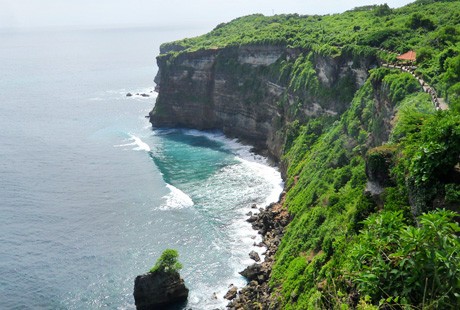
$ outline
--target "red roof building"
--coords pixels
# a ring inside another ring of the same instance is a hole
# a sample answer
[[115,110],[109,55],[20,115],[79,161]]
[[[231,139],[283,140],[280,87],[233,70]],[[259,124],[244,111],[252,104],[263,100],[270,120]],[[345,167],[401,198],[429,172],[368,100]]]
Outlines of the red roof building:
[[407,53],[402,54],[397,57],[398,60],[402,60],[406,61],[415,62],[416,60],[416,52],[411,50],[412,51],[405,52]]

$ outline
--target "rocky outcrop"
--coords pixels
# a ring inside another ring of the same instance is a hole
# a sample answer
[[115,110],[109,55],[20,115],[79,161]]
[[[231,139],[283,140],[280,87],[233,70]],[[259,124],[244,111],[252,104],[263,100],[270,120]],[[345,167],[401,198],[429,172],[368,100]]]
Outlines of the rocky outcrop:
[[[150,115],[150,120],[154,127],[181,127],[208,130],[216,129],[224,132],[227,136],[237,138],[252,145],[259,151],[276,159],[280,158],[284,142],[283,132],[285,125],[294,120],[325,114],[335,115],[341,113],[348,107],[350,99],[340,91],[329,92],[323,99],[317,98],[311,94],[296,94],[289,88],[289,77],[280,77],[280,65],[288,62],[292,65],[298,57],[309,52],[280,46],[268,46],[250,46],[230,47],[160,55],[157,59],[159,70],[155,80],[159,94],[154,108]],[[334,58],[316,55],[313,60],[319,81],[324,88],[343,88],[344,81],[354,90],[364,82],[370,62],[366,60],[354,63],[352,57],[346,55]]]
[[157,271],[137,276],[135,280],[134,289],[134,296],[136,309],[141,310],[166,309],[164,307],[178,303],[184,302],[187,300],[189,291],[186,287],[183,280],[180,276],[178,272],[168,272],[157,270]]
[[258,262],[260,261],[260,257],[258,253],[254,251],[252,251],[249,253],[249,257],[255,261]]
[[225,294],[224,299],[231,300],[236,297],[237,293],[237,289],[238,290],[236,286],[232,285],[228,292]]
[[239,273],[248,280],[250,281],[254,280],[262,282],[265,280],[267,276],[262,267],[260,264],[252,264]]
[[248,279],[249,283],[239,291],[238,295],[228,304],[228,309],[279,309],[276,298],[272,298],[270,294],[271,290],[268,284],[268,280],[271,272],[275,254],[286,227],[290,220],[290,216],[283,206],[285,193],[284,192],[279,203],[273,203],[265,209],[260,209],[259,213],[255,215],[256,219],[252,224],[253,228],[262,234],[263,240],[260,245],[266,247],[265,258],[263,262],[259,264],[254,264],[248,267],[240,273]]

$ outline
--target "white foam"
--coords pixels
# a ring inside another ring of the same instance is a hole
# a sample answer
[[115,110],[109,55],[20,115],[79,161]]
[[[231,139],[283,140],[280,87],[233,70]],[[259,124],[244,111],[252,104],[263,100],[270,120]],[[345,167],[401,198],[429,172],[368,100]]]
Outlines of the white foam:
[[150,146],[139,138],[140,137],[135,136],[131,134],[130,133],[131,139],[135,140],[134,141],[134,144],[138,146],[135,148],[132,149],[135,150],[150,152],[151,150]]
[[114,145],[114,147],[129,147],[136,146],[131,150],[139,151],[143,151],[150,152],[151,150],[150,146],[139,138],[140,137],[134,136],[136,135],[129,134],[130,138],[128,138],[129,141],[133,141],[128,143],[122,144]]
[[259,207],[264,207],[279,200],[279,197],[284,187],[284,183],[281,177],[281,175],[277,168],[270,166],[267,158],[254,153],[251,146],[242,144],[236,139],[230,139],[220,132],[206,132],[190,129],[192,130],[184,130],[184,134],[195,136],[202,136],[214,141],[218,141],[224,144],[226,148],[236,155],[236,159],[242,163],[247,169],[260,176],[271,184],[272,190],[263,203],[257,205]]
[[188,130],[188,129],[182,132],[187,135],[198,136],[202,136],[207,138],[211,140],[220,142],[224,144],[226,148],[239,157],[248,161],[255,162],[265,165],[269,165],[269,161],[266,157],[256,154],[251,151],[253,146],[243,144],[237,139],[232,139],[228,138],[221,132],[206,132],[192,129]]
[[[200,285],[191,295],[189,299],[189,305],[193,307],[198,304],[207,306],[201,308],[224,308],[228,301],[223,298],[228,289],[230,284],[236,285],[240,290],[247,282],[238,272],[255,262],[248,256],[249,252],[253,250],[258,253],[262,261],[266,258],[263,254],[267,248],[257,246],[262,240],[262,236],[257,233],[247,221],[249,210],[254,214],[259,210],[252,208],[253,203],[258,207],[264,207],[278,200],[284,186],[280,173],[276,167],[270,166],[267,158],[256,154],[251,151],[251,146],[241,144],[237,139],[226,138],[222,132],[204,132],[196,130],[180,129],[154,130],[154,135],[165,135],[178,132],[187,135],[203,137],[221,143],[225,149],[234,154],[235,162],[223,167],[212,176],[203,181],[200,187],[191,193],[202,209],[215,209],[223,206],[229,206],[232,210],[222,208],[220,212],[230,212],[232,216],[223,229],[226,240],[221,242],[212,242],[212,248],[220,252],[224,243],[231,256],[229,268],[232,275],[217,286],[211,288]],[[182,203],[166,202],[171,206],[164,206],[163,209],[184,208]],[[203,197],[212,197],[211,201],[207,199],[202,203]],[[211,297],[215,291],[216,298]],[[191,198],[188,204],[193,205]],[[233,201],[230,207],[228,201]],[[175,195],[171,192],[168,196]]]
[[161,210],[180,209],[190,207],[194,205],[194,203],[192,199],[185,193],[171,184],[166,184],[166,186],[170,191],[170,193],[164,197],[166,201],[160,208]]
[[[231,252],[232,259],[229,267],[232,271],[233,275],[220,286],[215,288],[219,300],[225,302],[224,295],[228,290],[228,285],[233,284],[241,289],[247,282],[238,272],[255,262],[248,255],[251,250],[258,253],[263,262],[265,258],[266,247],[257,246],[262,240],[262,236],[252,228],[251,224],[247,222],[248,212],[255,214],[260,210],[252,208],[253,203],[258,207],[264,207],[278,201],[284,185],[281,175],[277,168],[269,165],[267,159],[251,152],[251,147],[240,143],[235,139],[228,139],[223,134],[186,130],[185,134],[197,136],[204,136],[209,139],[222,142],[225,148],[235,154],[236,163],[222,168],[213,178],[206,181],[200,191],[208,189],[215,192],[213,205],[222,205],[226,202],[220,203],[219,197],[225,197],[235,202],[237,207],[235,215],[227,228],[229,233],[224,234],[229,237],[229,248]],[[236,192],[230,188],[239,188]],[[206,192],[205,196],[211,195]],[[212,182],[212,184],[205,183]]]
[[244,158],[238,158],[244,166],[246,166],[249,170],[263,178],[268,183],[269,183],[272,190],[271,191],[262,204],[258,206],[264,207],[270,204],[278,201],[281,193],[282,193],[284,187],[284,183],[282,179],[279,171],[275,168],[259,162],[255,162],[248,160]]
[[[167,135],[173,133],[180,131],[177,129],[156,129],[152,131],[152,135],[155,136]],[[151,128],[151,125],[148,127]]]

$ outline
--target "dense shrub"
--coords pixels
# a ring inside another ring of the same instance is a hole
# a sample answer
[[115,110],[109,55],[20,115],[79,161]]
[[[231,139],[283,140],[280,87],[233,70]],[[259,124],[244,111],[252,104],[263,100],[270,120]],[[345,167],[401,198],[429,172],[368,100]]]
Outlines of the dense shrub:
[[156,262],[154,266],[150,271],[151,272],[161,271],[164,272],[176,272],[182,269],[182,265],[178,260],[178,254],[177,250],[171,249],[167,249],[163,251],[163,252]]
[[439,210],[434,212],[421,215],[419,220],[420,226],[416,227],[405,224],[402,212],[385,212],[373,215],[364,221],[364,228],[358,238],[356,245],[351,249],[350,260],[351,267],[349,277],[356,284],[359,291],[362,295],[369,295],[375,303],[383,299],[386,303],[398,305],[410,305],[420,307],[427,307],[439,309],[456,308],[460,306],[458,295],[460,291],[460,284],[458,280],[460,276],[460,241],[456,234],[460,232],[460,228],[454,219],[457,215],[452,211]]

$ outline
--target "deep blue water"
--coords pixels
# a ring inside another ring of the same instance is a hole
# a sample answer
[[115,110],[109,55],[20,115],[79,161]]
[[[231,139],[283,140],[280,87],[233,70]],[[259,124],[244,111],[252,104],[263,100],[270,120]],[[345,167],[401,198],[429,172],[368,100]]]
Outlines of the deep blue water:
[[[153,79],[156,72],[155,57],[159,44],[199,32],[195,29],[167,31],[153,28],[134,28],[130,29],[97,29],[54,31],[0,31],[0,87],[2,91],[0,109],[0,309],[134,309],[132,291],[135,276],[148,271],[165,248],[177,248],[184,267],[182,274],[191,291],[188,306],[194,309],[213,309],[227,304],[222,298],[230,282],[242,286],[245,281],[236,273],[250,263],[248,253],[259,238],[244,220],[253,203],[261,206],[276,199],[281,189],[279,172],[265,165],[264,159],[251,154],[248,148],[225,138],[219,133],[205,133],[189,130],[153,130],[145,117],[154,105]],[[148,92],[152,97],[125,97],[126,92]]]

